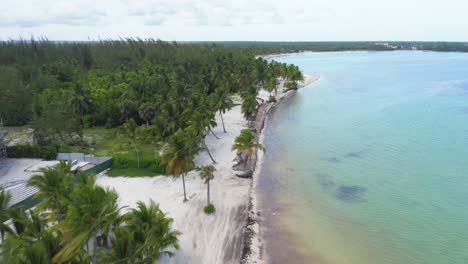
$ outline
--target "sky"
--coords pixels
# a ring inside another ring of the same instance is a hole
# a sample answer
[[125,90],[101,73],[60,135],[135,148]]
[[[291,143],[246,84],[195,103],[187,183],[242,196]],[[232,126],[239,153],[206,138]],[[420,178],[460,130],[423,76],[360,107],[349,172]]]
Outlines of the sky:
[[468,19],[466,15],[468,8],[468,0],[310,0],[234,0],[230,1],[220,0],[0,0],[0,40],[40,37],[45,37],[51,40],[97,40],[133,37],[183,41],[349,41],[376,40],[460,41],[468,41]]

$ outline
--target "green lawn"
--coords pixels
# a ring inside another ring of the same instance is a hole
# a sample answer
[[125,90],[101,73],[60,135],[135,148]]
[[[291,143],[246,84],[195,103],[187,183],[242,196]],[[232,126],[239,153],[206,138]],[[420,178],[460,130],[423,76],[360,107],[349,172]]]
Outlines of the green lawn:
[[[136,141],[126,134],[119,128],[112,128],[96,127],[83,130],[84,139],[89,143],[85,152],[100,156],[113,156],[113,164],[112,168],[108,173],[109,176],[126,176],[130,177],[145,176],[154,176],[164,174],[164,168],[160,166],[156,160],[157,158],[157,151],[155,147],[155,143],[148,140],[138,140]],[[140,159],[140,168],[138,168],[138,160],[137,151]]]
[[137,169],[139,168],[129,168],[127,169],[112,169],[107,172],[107,175],[113,177],[123,176],[128,177],[134,177],[153,176],[159,176],[160,174],[149,169],[143,168]]

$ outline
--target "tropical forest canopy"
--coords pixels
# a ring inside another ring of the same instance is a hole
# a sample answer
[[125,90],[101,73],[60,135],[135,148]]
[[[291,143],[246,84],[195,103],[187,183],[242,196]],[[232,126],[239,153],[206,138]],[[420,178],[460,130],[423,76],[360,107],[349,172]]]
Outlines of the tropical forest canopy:
[[[96,126],[119,127],[125,124],[132,126],[147,125],[150,136],[162,141],[180,129],[184,129],[195,123],[203,123],[201,119],[214,117],[217,112],[226,108],[222,103],[225,98],[233,94],[240,94],[249,101],[256,104],[255,96],[263,84],[273,79],[281,78],[291,80],[292,86],[303,77],[296,66],[277,63],[270,63],[260,58],[256,59],[252,50],[215,44],[166,42],[153,40],[127,39],[129,40],[90,42],[54,42],[43,40],[6,41],[0,43],[0,116],[7,125],[14,126],[29,124],[33,127],[36,143],[45,145],[66,140],[72,135],[80,138],[83,128]],[[252,105],[247,111],[246,117],[252,116],[256,106]]]

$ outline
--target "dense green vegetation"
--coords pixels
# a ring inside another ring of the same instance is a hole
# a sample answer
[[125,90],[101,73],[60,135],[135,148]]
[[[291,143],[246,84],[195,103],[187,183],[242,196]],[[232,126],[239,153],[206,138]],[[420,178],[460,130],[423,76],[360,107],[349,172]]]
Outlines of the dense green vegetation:
[[[157,174],[165,170],[159,157],[160,147],[170,143],[189,148],[186,158],[191,159],[199,150],[206,149],[204,138],[216,124],[215,115],[221,115],[233,106],[231,95],[238,94],[243,98],[242,110],[246,118],[252,119],[258,106],[257,92],[267,84],[269,90],[276,92],[278,79],[285,81],[289,87],[297,87],[297,82],[303,78],[297,66],[265,61],[260,58],[256,59],[253,53],[247,49],[226,47],[212,44],[185,44],[148,40],[131,39],[119,41],[60,43],[41,40],[0,42],[0,116],[8,126],[30,124],[34,131],[34,142],[39,145],[53,146],[60,151],[79,151],[101,155],[110,155],[114,157],[114,170],[145,169]],[[87,132],[99,131],[106,135],[102,127],[115,130],[111,140],[106,136],[96,140],[86,136]],[[178,172],[178,166],[171,166],[174,162],[165,158],[170,173]],[[181,173],[191,167],[186,163]],[[210,155],[214,163],[215,158]]]
[[27,145],[13,145],[15,146],[11,146],[7,147],[7,149],[8,157],[13,158],[37,158],[41,159],[50,160],[56,159],[57,155],[57,151],[56,148],[49,146]]
[[[70,172],[70,164],[62,162],[55,167],[43,169],[42,174],[32,177],[28,184],[37,187],[40,191],[35,195],[43,201],[34,209],[27,211],[15,207],[7,208],[8,201],[12,198],[7,191],[0,190],[0,228],[2,240],[0,247],[0,263],[22,263],[26,264],[49,263],[121,263],[126,264],[141,263],[155,263],[161,255],[173,255],[173,250],[178,248],[178,231],[172,230],[172,219],[167,217],[152,200],[147,204],[139,202],[137,207],[124,214],[117,203],[118,197],[117,192],[95,185],[94,175],[86,175],[82,174],[74,175]],[[13,225],[3,223],[10,218]]]

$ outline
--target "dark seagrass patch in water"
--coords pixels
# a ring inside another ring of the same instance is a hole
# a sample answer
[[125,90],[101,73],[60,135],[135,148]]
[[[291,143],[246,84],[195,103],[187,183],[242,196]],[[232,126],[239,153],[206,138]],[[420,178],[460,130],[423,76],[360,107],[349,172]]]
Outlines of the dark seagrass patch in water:
[[340,185],[336,190],[336,198],[343,201],[350,202],[364,202],[365,200],[363,196],[367,190],[367,188],[361,186],[355,185]]

